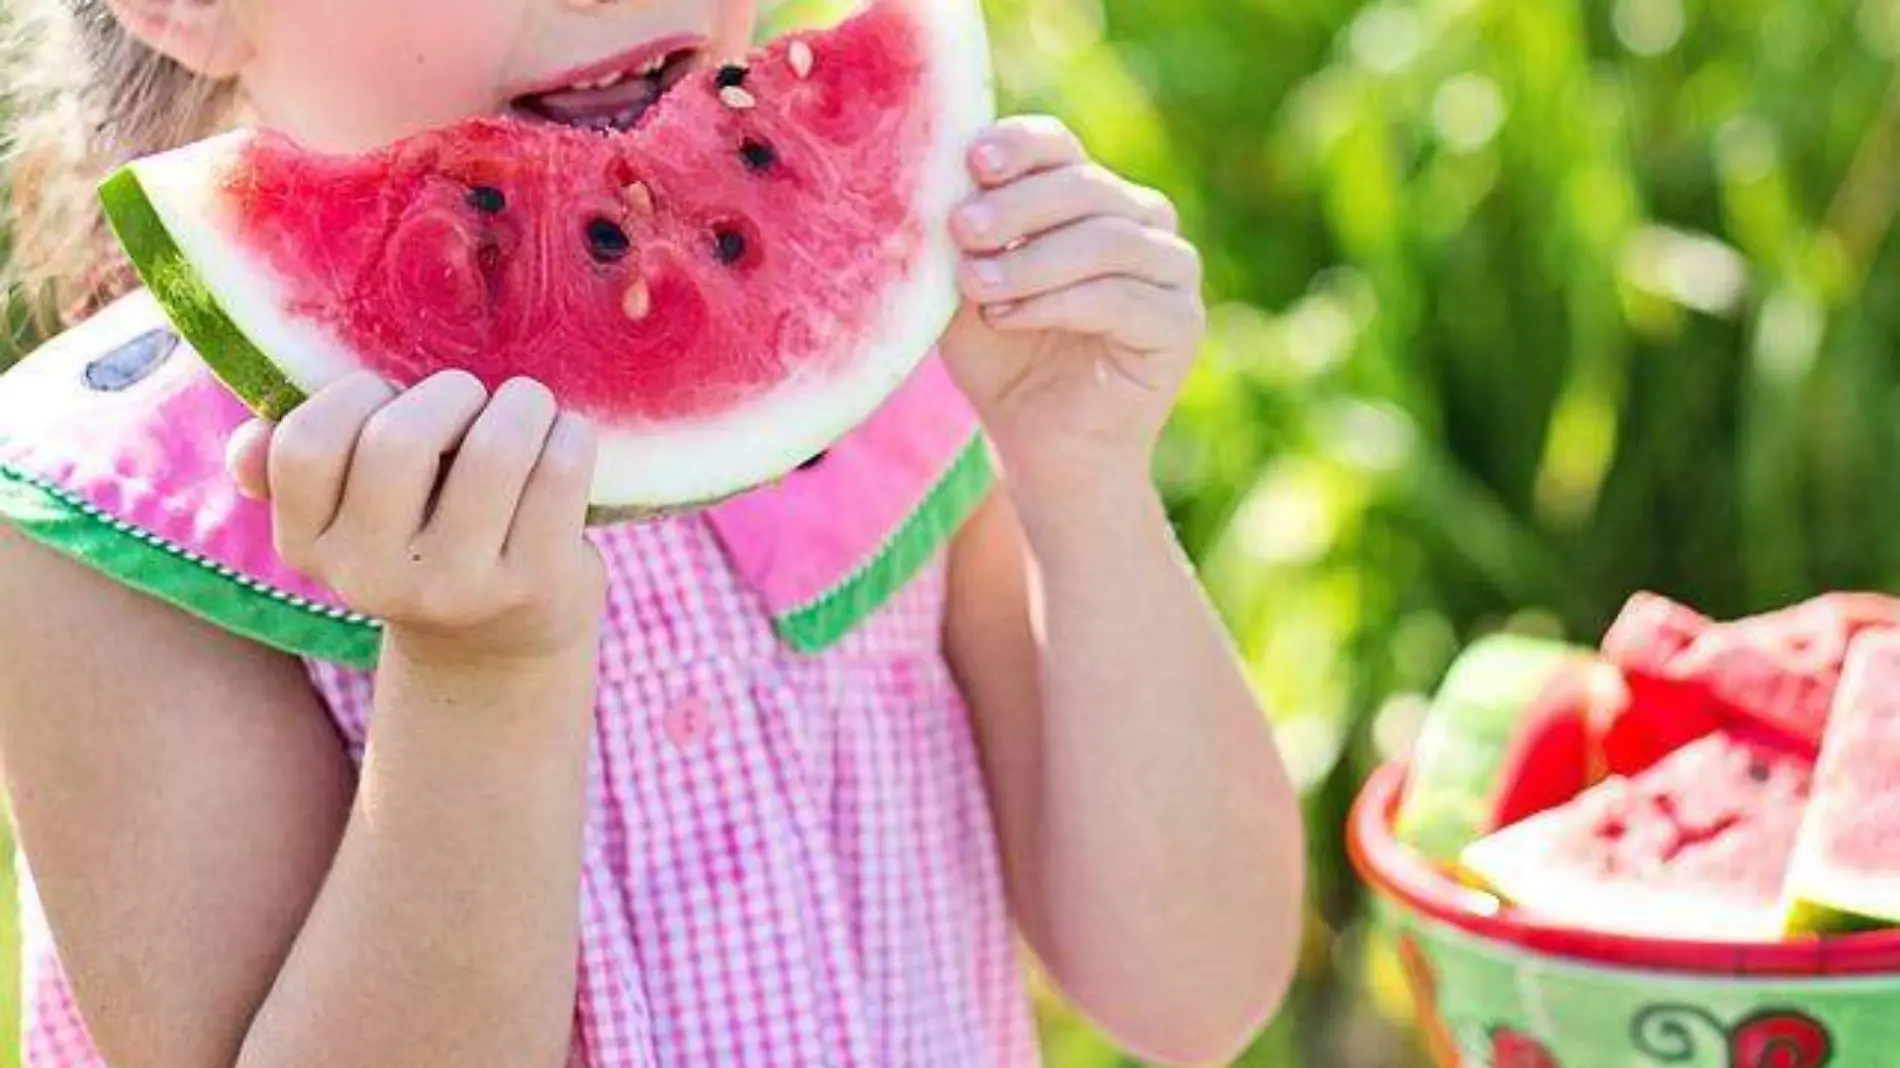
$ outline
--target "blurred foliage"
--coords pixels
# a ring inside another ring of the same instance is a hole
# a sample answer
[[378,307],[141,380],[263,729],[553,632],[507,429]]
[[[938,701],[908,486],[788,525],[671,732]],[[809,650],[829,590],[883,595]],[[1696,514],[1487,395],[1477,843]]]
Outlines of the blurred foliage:
[[[1236,635],[1305,792],[1312,865],[1305,971],[1284,1012],[1241,1063],[1256,1068],[1375,1068],[1414,1063],[1393,970],[1363,928],[1363,896],[1346,863],[1339,828],[1363,775],[1407,743],[1427,694],[1461,644],[1496,627],[1593,639],[1631,590],[1658,588],[1722,616],[1783,602],[1822,588],[1900,586],[1900,392],[1900,244],[1890,236],[1900,194],[1900,0],[1416,0],[991,0],[1002,89],[1011,109],[1048,110],[1069,120],[1106,164],[1172,193],[1208,259],[1213,336],[1160,459],[1160,474],[1184,539]],[[1052,1068],[1113,1068],[1130,1063],[1047,998],[1047,1032]]]

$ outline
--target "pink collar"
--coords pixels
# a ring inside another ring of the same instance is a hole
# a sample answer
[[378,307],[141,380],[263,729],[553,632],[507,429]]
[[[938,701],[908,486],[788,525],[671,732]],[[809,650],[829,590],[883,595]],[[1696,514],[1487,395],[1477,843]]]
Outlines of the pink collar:
[[[239,495],[223,472],[223,443],[247,413],[170,329],[150,298],[141,293],[114,305],[0,377],[0,517],[34,538],[104,573],[231,630],[291,653],[364,666],[375,662],[380,624],[344,608],[334,594],[291,571],[272,550],[268,509]],[[931,358],[874,416],[808,468],[705,513],[735,569],[759,594],[784,642],[803,653],[823,651],[884,603],[948,540],[992,485],[992,472],[974,415],[938,360]]]

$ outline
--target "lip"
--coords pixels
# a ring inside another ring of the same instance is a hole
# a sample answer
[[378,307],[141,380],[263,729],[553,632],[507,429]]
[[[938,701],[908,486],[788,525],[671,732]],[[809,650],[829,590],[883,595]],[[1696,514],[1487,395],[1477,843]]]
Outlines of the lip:
[[638,70],[650,60],[688,49],[703,48],[706,42],[705,35],[683,33],[654,39],[614,56],[572,69],[546,79],[509,90],[509,99],[516,100],[524,97],[555,92],[621,73],[631,73]]

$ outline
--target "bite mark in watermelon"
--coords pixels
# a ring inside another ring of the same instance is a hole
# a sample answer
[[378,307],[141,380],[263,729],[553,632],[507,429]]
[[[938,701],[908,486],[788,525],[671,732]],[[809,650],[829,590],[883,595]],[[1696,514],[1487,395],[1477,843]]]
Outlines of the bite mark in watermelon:
[[1748,736],[1724,730],[1692,743],[1636,776],[1609,778],[1566,804],[1479,840],[1462,853],[1459,866],[1471,877],[1520,910],[1579,928],[1672,939],[1775,940],[1782,930],[1781,890],[1810,783],[1811,762],[1769,735]]
[[1900,631],[1878,631],[1858,637],[1851,647],[1816,772],[1813,792],[1797,841],[1788,883],[1789,929],[1798,932],[1824,932],[1900,924]]
[[[597,519],[689,507],[719,500],[791,472],[868,416],[922,360],[956,309],[956,251],[947,232],[948,211],[971,190],[963,153],[993,115],[987,37],[978,0],[877,0],[830,29],[789,33],[750,53],[743,68],[668,74],[663,94],[617,116],[565,118],[629,130],[588,128],[484,116],[358,155],[322,155],[269,132],[239,131],[130,164],[101,188],[117,234],[156,299],[217,374],[262,415],[280,417],[326,383],[363,368],[405,387],[442,368],[468,369],[493,388],[515,375],[535,377],[599,427],[602,445],[592,496]],[[573,111],[584,94],[554,93],[537,110]]]

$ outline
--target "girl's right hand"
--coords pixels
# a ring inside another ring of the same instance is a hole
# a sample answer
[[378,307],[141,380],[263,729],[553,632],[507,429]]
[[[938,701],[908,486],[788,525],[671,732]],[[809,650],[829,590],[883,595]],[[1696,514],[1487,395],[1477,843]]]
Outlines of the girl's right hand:
[[399,393],[375,374],[356,372],[317,392],[276,425],[259,420],[242,427],[230,442],[229,470],[245,494],[272,502],[276,550],[287,565],[334,590],[351,609],[381,620],[407,653],[459,666],[494,661],[538,660],[593,648],[604,605],[605,578],[601,560],[583,536],[596,444],[592,428],[578,416],[559,411],[549,389],[526,378],[507,382],[490,397],[474,375],[448,370]]

